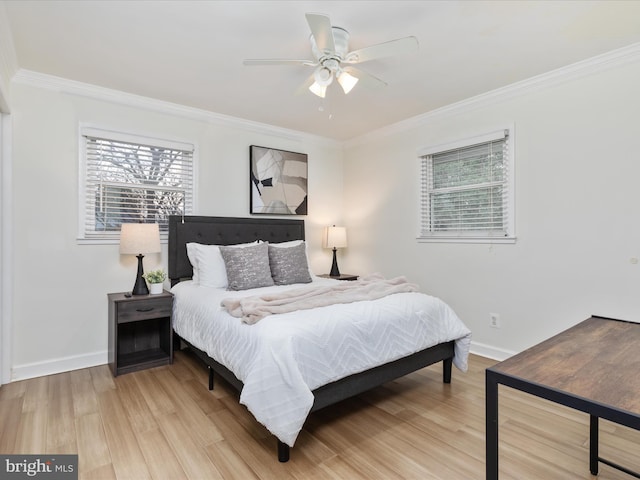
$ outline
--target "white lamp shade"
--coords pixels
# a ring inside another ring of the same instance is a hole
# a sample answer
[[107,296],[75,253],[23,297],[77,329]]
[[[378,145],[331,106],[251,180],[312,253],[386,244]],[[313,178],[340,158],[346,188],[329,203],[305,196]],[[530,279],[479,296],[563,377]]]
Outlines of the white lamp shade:
[[323,248],[343,248],[347,247],[347,236],[345,227],[340,227],[333,226],[325,228],[325,233],[323,241]]
[[158,225],[154,223],[126,223],[121,225],[120,244],[120,254],[141,254],[161,252],[159,229]]

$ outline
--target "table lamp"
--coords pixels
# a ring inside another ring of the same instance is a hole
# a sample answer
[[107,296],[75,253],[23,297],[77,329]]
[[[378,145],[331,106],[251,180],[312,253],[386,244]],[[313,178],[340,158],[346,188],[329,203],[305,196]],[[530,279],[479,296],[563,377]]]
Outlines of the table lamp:
[[147,285],[143,277],[144,276],[142,259],[146,253],[156,253],[161,251],[159,229],[158,225],[154,223],[125,223],[121,225],[120,244],[120,254],[135,254],[138,259],[137,277],[132,291],[132,295],[147,295],[149,292]]
[[338,248],[343,248],[347,247],[346,227],[337,227],[335,226],[325,227],[323,242],[323,248],[332,248],[333,252],[333,261],[330,276],[339,278],[340,274],[338,266],[336,253]]

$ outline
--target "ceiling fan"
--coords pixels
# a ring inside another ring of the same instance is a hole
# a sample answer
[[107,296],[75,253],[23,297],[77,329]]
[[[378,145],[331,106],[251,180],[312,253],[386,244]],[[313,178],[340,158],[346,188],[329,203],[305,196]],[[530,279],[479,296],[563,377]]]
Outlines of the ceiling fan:
[[351,65],[358,64],[385,57],[414,52],[418,50],[418,41],[416,37],[411,36],[389,41],[349,52],[348,48],[349,34],[345,29],[331,25],[331,21],[327,15],[311,13],[306,13],[306,19],[311,31],[310,40],[312,53],[316,60],[274,59],[246,59],[243,63],[248,66],[279,65],[300,65],[313,67],[316,69],[303,86],[319,97],[325,98],[327,88],[336,77],[345,94],[349,93],[358,82],[370,86],[387,86],[386,82]]

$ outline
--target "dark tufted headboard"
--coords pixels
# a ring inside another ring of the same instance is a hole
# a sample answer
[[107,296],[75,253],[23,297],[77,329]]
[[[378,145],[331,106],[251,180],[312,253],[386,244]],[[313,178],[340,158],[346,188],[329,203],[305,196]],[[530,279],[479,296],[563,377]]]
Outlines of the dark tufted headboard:
[[290,219],[239,218],[227,217],[180,216],[170,216],[169,221],[169,240],[168,251],[169,255],[168,272],[172,286],[184,279],[191,278],[193,273],[191,264],[187,258],[186,244],[190,242],[205,244],[228,245],[251,242],[257,240],[261,240],[275,243],[305,238],[304,220]]

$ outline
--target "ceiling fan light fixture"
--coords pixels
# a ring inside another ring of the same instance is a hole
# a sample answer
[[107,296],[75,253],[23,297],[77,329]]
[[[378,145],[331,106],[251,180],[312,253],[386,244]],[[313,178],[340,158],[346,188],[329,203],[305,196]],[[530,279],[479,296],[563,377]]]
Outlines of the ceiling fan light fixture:
[[309,88],[310,91],[314,94],[321,98],[325,98],[326,94],[327,86],[325,85],[321,85],[316,82],[314,82]]
[[[311,33],[309,37],[314,60],[301,60],[276,58],[268,59],[252,59],[244,60],[244,65],[301,65],[314,68],[313,74],[295,91],[297,95],[308,88],[311,92],[324,99],[328,88],[335,79],[340,85],[346,96],[360,80],[365,87],[376,87],[387,86],[386,82],[356,67],[345,65],[362,63],[368,61],[417,51],[419,45],[416,36],[405,37],[366,47],[353,51],[349,51],[349,43],[350,35],[344,28],[332,26],[328,15],[308,12],[305,16]],[[349,73],[343,71],[343,64],[346,69]]]
[[359,79],[355,77],[344,71],[342,71],[337,78],[338,82],[341,86],[345,94],[345,95],[349,93],[357,83],[358,83]]
[[331,84],[333,80],[333,75],[332,71],[328,68],[323,65],[315,70],[314,75],[315,83],[322,86],[327,86]]

